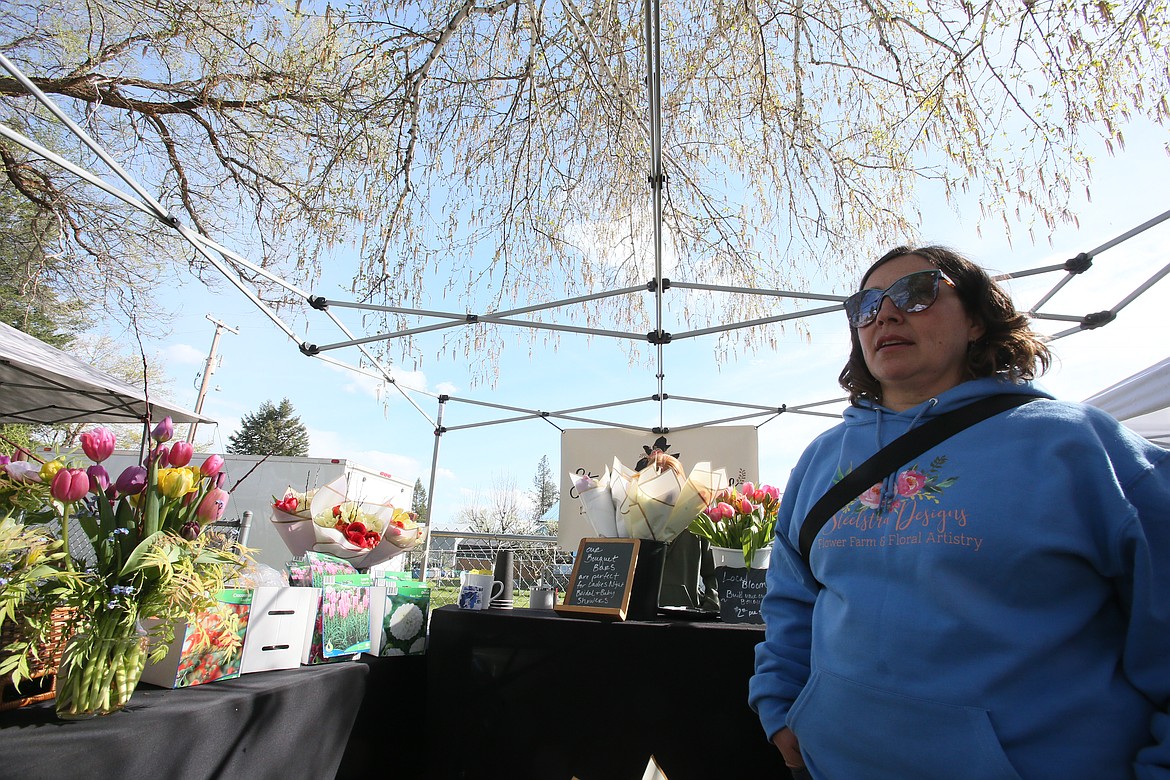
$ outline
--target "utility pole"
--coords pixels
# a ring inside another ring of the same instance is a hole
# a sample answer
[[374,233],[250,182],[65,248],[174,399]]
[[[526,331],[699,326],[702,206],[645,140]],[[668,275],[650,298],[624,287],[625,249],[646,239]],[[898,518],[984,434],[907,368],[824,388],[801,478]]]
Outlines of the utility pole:
[[[195,407],[195,414],[200,415],[205,398],[210,386],[210,380],[215,369],[216,353],[221,333],[224,329],[238,336],[239,330],[231,327],[220,321],[213,318],[209,313],[206,318],[216,325],[215,332],[205,367],[200,388]],[[193,443],[198,422],[192,422],[190,426],[186,442]]]

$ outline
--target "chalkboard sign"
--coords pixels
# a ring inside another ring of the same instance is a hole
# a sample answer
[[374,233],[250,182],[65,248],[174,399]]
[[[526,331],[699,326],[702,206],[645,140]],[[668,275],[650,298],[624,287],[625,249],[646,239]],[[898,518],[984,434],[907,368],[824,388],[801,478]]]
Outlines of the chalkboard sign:
[[570,614],[583,613],[625,620],[629,607],[630,595],[641,540],[633,538],[584,538],[580,542],[563,605],[555,606],[556,611]]
[[749,569],[720,566],[716,568],[716,575],[720,608],[720,620],[729,623],[762,623],[760,612],[761,603],[766,590],[766,569],[755,568]]

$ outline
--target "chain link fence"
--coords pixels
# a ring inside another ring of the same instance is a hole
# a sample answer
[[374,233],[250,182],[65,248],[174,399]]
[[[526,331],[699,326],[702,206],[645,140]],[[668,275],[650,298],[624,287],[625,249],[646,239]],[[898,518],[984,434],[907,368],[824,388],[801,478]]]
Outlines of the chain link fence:
[[[449,531],[432,531],[430,556],[426,563],[426,579],[432,584],[431,609],[457,603],[460,573],[473,570],[494,571],[498,552],[505,550],[512,551],[513,607],[528,607],[529,590],[541,583],[554,587],[562,594],[568,582],[572,567],[573,555],[558,549],[556,537],[544,535],[492,534]],[[407,553],[405,568],[417,578],[421,576],[424,566],[424,549],[420,547]]]

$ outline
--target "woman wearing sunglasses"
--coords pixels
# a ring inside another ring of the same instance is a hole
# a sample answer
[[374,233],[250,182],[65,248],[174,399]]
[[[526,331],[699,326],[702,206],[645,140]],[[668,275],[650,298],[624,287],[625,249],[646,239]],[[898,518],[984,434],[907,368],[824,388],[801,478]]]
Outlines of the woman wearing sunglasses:
[[[1030,382],[1048,366],[1050,352],[983,269],[946,249],[900,247],[877,260],[845,307],[854,347],[840,380],[852,399],[841,424],[817,438],[800,458],[784,493],[764,603],[765,641],[758,646],[749,699],[794,775],[827,780],[1107,780],[1170,778],[1170,455],[1141,439],[1098,410],[1056,400]],[[801,522],[827,490],[896,438],[947,412],[995,394],[1035,396],[1035,400],[975,423],[904,463],[834,512],[812,540],[807,559],[800,552]]]

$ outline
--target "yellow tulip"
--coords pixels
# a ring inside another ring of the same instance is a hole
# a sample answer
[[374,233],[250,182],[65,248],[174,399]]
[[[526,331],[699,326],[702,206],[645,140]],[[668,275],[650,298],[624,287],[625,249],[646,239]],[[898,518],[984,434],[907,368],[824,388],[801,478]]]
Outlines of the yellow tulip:
[[158,486],[163,495],[170,499],[175,499],[184,495],[193,488],[194,480],[189,470],[185,468],[165,468],[158,471]]
[[56,474],[64,467],[64,463],[60,459],[55,459],[44,463],[41,467],[39,473],[42,481],[47,483],[51,481]]

